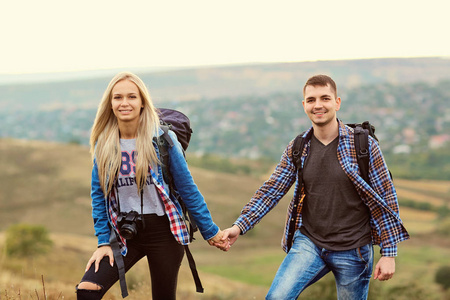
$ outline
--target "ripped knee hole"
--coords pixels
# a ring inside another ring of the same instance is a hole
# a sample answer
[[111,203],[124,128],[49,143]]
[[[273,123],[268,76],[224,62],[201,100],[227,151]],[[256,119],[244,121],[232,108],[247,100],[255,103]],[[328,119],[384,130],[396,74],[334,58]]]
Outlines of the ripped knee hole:
[[93,290],[98,291],[102,289],[103,288],[99,285],[95,283],[89,282],[82,282],[77,286],[77,290]]

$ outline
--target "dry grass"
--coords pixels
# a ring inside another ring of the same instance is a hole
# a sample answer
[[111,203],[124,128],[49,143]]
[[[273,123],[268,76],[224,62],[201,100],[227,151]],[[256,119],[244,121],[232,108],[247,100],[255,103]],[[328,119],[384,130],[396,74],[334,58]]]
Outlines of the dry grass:
[[0,144],[0,157],[9,159],[1,162],[3,172],[0,173],[0,207],[0,230],[4,230],[9,225],[13,223],[31,223],[45,225],[52,231],[79,233],[81,229],[86,233],[92,233],[92,222],[84,218],[90,216],[90,175],[91,165],[88,151],[86,147],[53,143],[35,142],[11,140],[3,140]]
[[448,200],[445,198],[433,196],[431,196],[425,193],[426,192],[422,193],[412,190],[408,190],[404,188],[396,188],[398,195],[399,198],[401,198],[415,201],[420,202],[424,202],[429,203],[434,206],[439,207],[443,205],[448,203]]
[[400,211],[400,215],[405,226],[410,234],[416,234],[433,233],[436,229],[437,221],[436,223],[437,217],[437,213],[433,212],[425,211],[420,211],[406,207],[401,207]]
[[[79,146],[8,140],[0,142],[0,157],[3,171],[0,175],[0,231],[14,223],[30,223],[45,225],[52,233],[52,238],[55,243],[52,251],[48,256],[36,258],[31,264],[17,259],[8,259],[0,254],[0,299],[36,299],[36,290],[42,300],[42,274],[44,278],[48,299],[62,299],[75,299],[74,286],[81,278],[86,263],[96,246],[96,240],[93,234],[89,193],[91,163],[88,148]],[[280,243],[287,206],[292,193],[283,199],[262,221],[257,227],[239,239],[230,252],[224,253],[208,246],[196,232],[196,240],[191,247],[206,292],[202,295],[196,293],[192,277],[185,261],[180,272],[178,295],[180,299],[263,299],[270,283],[284,255]],[[381,286],[392,287],[401,282],[416,282],[418,278],[436,294],[438,289],[433,282],[433,273],[439,265],[450,264],[450,243],[434,235],[437,219],[434,213],[401,207],[400,213],[407,228],[412,234],[412,240],[401,244],[399,250],[397,278],[401,281],[391,281]],[[230,226],[239,214],[242,207],[267,177],[261,179],[217,173],[196,168],[191,168],[195,181],[204,195],[216,223],[223,228]],[[449,182],[411,181],[394,179],[400,196],[414,194],[416,201],[424,202],[443,203],[449,199]],[[150,290],[147,284],[149,277],[146,263],[142,260],[128,275],[130,284],[136,285],[127,299],[149,299]],[[104,299],[121,299],[119,286],[114,286]]]
[[[96,245],[95,238],[72,235],[52,234],[54,245],[50,253],[32,260],[31,264],[25,260],[14,258],[6,258],[3,253],[0,263],[0,299],[43,299],[44,291],[48,299],[76,299],[75,286],[82,277],[84,266]],[[266,292],[266,288],[250,285],[240,282],[231,280],[212,274],[199,271],[203,285],[205,289],[205,294],[196,294],[194,282],[185,258],[179,275],[179,281],[177,293],[179,299],[262,299]],[[150,278],[146,261],[142,259],[127,275],[130,296],[126,299],[134,300],[151,298]],[[103,299],[121,299],[120,287],[116,283]],[[0,247],[3,247],[3,236],[0,236]],[[194,253],[198,261],[199,253]],[[44,278],[45,285],[43,284],[42,277]]]
[[430,180],[425,180],[417,181],[401,179],[395,179],[395,185],[403,188],[410,189],[418,189],[424,192],[436,192],[444,194],[450,195],[450,182],[446,181]]

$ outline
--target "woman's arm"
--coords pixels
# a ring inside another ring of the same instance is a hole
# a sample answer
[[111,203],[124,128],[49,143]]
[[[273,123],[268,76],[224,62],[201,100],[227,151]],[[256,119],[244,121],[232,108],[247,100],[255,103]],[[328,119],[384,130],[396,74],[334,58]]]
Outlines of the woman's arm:
[[95,236],[96,235],[98,239],[98,246],[109,245],[110,229],[108,225],[108,221],[107,210],[105,201],[105,197],[99,181],[97,165],[95,159],[92,172],[91,185],[92,210],[92,214],[94,223]]
[[174,143],[174,147],[169,147],[170,167],[170,171],[172,175],[175,186],[196,223],[204,239],[208,240],[216,236],[219,232],[219,228],[213,221],[210,212],[204,199],[193,179],[182,151],[181,146],[176,137],[175,133],[169,130],[169,134]]

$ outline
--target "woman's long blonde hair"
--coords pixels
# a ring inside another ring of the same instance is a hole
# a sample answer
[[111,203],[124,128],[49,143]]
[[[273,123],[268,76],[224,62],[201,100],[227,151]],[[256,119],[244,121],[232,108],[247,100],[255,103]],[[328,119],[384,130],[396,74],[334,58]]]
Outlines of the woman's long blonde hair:
[[91,133],[90,140],[90,151],[93,161],[95,160],[97,164],[100,184],[105,196],[109,195],[119,172],[122,163],[120,143],[120,133],[117,119],[113,112],[111,103],[112,97],[112,90],[119,81],[128,80],[136,84],[140,92],[143,107],[141,110],[137,132],[136,143],[136,148],[137,152],[135,157],[136,177],[136,182],[138,189],[138,193],[144,187],[148,173],[149,165],[156,166],[158,162],[157,154],[152,144],[153,137],[157,134],[159,126],[159,117],[150,97],[148,90],[142,80],[134,74],[129,72],[121,72],[112,79],[104,93],[98,109]]

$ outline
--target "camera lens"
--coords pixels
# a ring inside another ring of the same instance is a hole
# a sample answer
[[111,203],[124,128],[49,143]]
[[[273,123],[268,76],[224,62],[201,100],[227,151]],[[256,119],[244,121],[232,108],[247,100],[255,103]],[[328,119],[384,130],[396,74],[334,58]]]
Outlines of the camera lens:
[[136,224],[134,223],[132,224],[123,224],[120,230],[120,234],[122,235],[122,237],[128,240],[132,239],[137,233],[137,231]]

